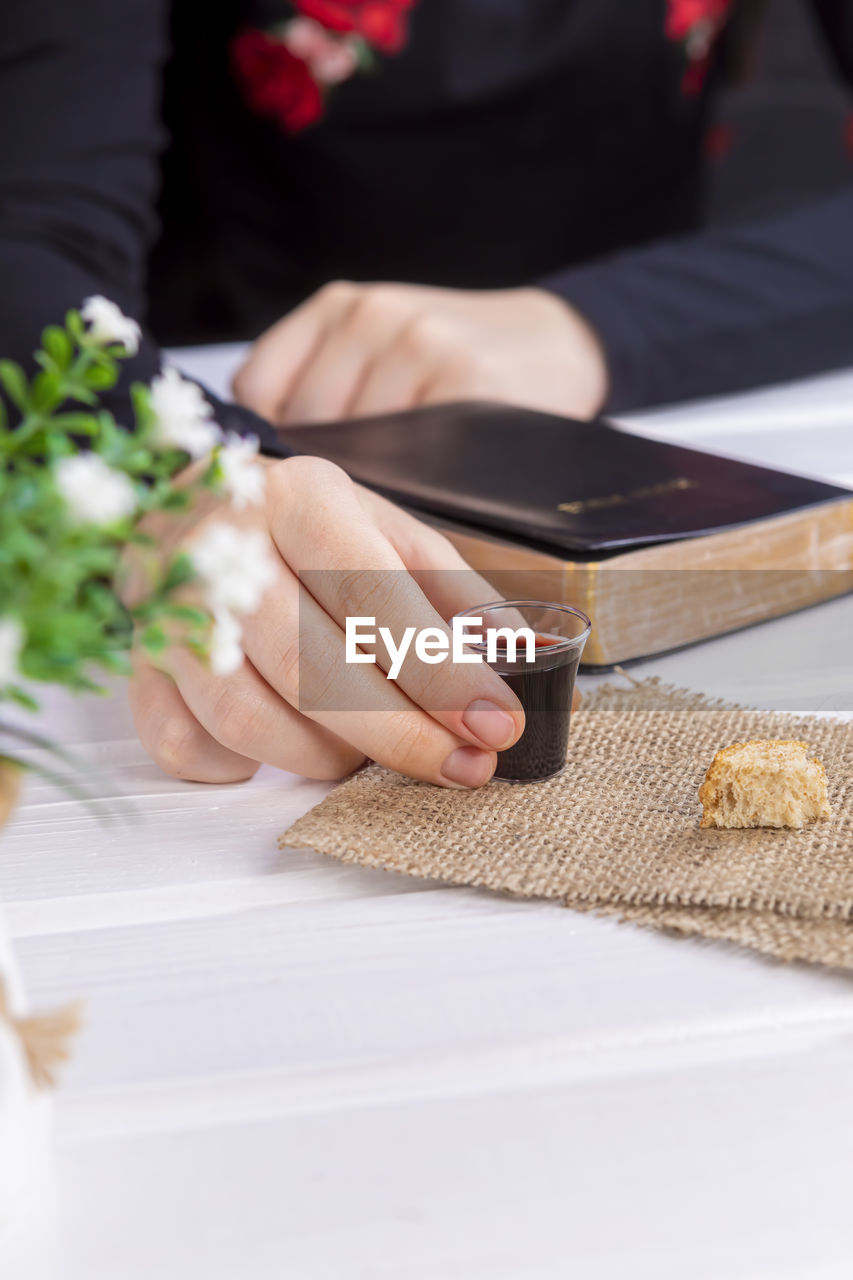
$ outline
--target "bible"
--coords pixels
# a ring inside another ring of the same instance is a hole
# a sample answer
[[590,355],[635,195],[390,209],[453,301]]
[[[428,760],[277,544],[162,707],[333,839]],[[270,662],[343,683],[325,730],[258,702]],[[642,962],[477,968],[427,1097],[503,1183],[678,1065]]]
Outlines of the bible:
[[582,422],[519,408],[481,403],[433,406],[363,419],[287,429],[279,434],[288,451],[322,456],[342,466],[349,474],[441,528],[466,559],[505,596],[546,598],[580,607],[594,622],[583,665],[600,668],[664,652],[811,605],[853,589],[853,492],[813,479],[636,436],[606,421]]

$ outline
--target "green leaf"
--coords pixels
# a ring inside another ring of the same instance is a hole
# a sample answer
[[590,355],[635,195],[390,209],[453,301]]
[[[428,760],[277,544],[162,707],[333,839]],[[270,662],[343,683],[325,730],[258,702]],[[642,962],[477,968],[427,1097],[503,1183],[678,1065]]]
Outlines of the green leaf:
[[34,353],[34,361],[42,368],[50,372],[58,372],[57,365],[50,355],[43,351],[38,351]]
[[165,632],[162,627],[157,624],[152,624],[144,629],[140,637],[141,644],[150,654],[155,655],[162,653],[166,648],[168,644],[168,640]]
[[67,412],[69,413],[54,414],[51,420],[52,427],[74,434],[90,436],[95,436],[98,432],[98,424],[96,418],[90,414],[79,412]]
[[101,656],[100,661],[101,666],[106,670],[112,674],[128,676],[132,673],[132,665],[128,657],[123,652],[107,652]]
[[72,340],[79,342],[79,339],[84,336],[85,328],[80,313],[77,309],[72,309],[67,312],[65,317],[66,329]]
[[190,558],[186,553],[179,553],[171,563],[163,580],[161,590],[163,594],[170,594],[182,586],[194,580],[196,576],[196,571]]
[[11,686],[5,691],[4,695],[9,701],[13,701],[19,705],[32,712],[37,712],[39,709],[39,703],[30,695],[18,686]]
[[99,363],[92,366],[84,372],[84,381],[87,387],[96,390],[104,390],[112,388],[116,384],[118,377],[118,372],[113,364]]
[[141,475],[146,477],[150,474],[151,456],[148,450],[139,449],[127,452],[123,460],[123,468],[128,475],[135,476]]
[[59,403],[62,397],[60,373],[43,370],[33,380],[31,392],[31,407],[39,412],[52,409]]
[[166,511],[173,511],[184,510],[190,505],[191,495],[182,489],[165,493],[157,505],[159,509]]
[[9,360],[0,360],[0,380],[10,399],[22,412],[26,412],[29,406],[29,393],[27,381],[23,372],[19,365]]
[[69,385],[67,393],[68,399],[95,407],[98,401],[97,395],[93,391],[88,389],[78,382],[73,385]]
[[64,329],[53,325],[46,327],[42,334],[42,347],[53,360],[61,372],[70,366],[73,355],[73,349],[71,341]]
[[131,400],[139,434],[148,433],[156,424],[157,420],[152,407],[150,388],[146,385],[135,381],[131,386],[130,391]]
[[210,616],[202,610],[182,605],[161,605],[161,611],[165,616],[199,627],[207,627],[210,623]]
[[358,68],[360,72],[372,73],[377,69],[378,61],[371,47],[366,40],[360,37],[355,37],[351,44],[354,44]]

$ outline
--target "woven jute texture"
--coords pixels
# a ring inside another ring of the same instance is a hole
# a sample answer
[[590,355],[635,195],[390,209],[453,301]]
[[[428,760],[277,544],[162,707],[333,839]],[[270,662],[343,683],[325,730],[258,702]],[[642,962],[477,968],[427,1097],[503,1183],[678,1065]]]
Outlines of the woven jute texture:
[[[308,847],[341,860],[464,885],[482,886],[516,895],[556,899],[573,908],[608,912],[646,926],[728,940],[779,957],[853,968],[853,722],[764,712],[724,704],[651,680],[622,688],[609,684],[588,694],[572,721],[567,768],[560,777],[537,785],[517,786],[495,783],[473,792],[447,790],[411,781],[373,764],[338,788],[280,837],[280,847]],[[804,739],[826,767],[832,816],[801,831],[700,829],[697,790],[718,747],[752,738]]]

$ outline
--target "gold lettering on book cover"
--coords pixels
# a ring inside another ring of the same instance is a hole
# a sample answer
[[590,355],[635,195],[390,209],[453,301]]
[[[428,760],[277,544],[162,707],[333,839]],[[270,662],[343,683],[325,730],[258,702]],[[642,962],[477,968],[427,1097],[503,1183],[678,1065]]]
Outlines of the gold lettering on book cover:
[[576,515],[589,511],[605,509],[626,505],[635,502],[697,487],[697,481],[684,477],[678,477],[667,481],[629,491],[623,494],[616,494],[557,504],[557,510]]

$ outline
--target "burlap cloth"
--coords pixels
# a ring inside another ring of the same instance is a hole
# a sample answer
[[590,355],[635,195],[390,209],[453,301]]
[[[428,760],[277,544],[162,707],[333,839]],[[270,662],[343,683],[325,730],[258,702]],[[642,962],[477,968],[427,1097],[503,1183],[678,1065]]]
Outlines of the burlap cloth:
[[[555,899],[574,909],[603,911],[654,928],[727,940],[779,957],[853,968],[853,722],[758,711],[728,705],[651,680],[623,688],[607,685],[589,693],[572,721],[567,768],[560,777],[533,786],[494,784],[473,792],[447,790],[411,781],[373,764],[339,787],[281,836],[280,847],[309,847],[341,860],[464,885],[481,886],[517,895]],[[752,738],[806,739],[826,767],[833,815],[801,831],[700,829],[697,790],[718,747]]]

